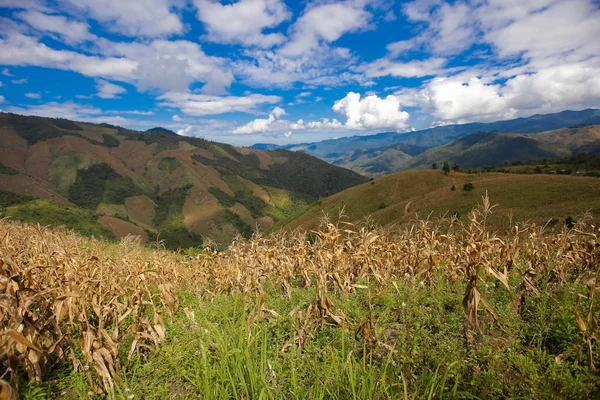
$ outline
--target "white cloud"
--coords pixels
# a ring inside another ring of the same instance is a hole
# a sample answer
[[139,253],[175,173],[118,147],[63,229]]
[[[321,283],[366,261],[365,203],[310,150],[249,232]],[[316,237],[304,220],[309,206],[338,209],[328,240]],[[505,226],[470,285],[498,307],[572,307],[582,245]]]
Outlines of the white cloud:
[[11,74],[7,68],[3,68],[2,71],[2,75],[9,77],[11,77],[15,75]]
[[38,11],[29,10],[24,12],[16,13],[15,16],[24,21],[36,30],[44,32],[49,32],[57,34],[67,43],[71,44],[78,43],[88,40],[94,40],[96,37],[89,32],[89,24],[75,21],[60,15],[50,15],[42,13]]
[[487,83],[485,78],[473,77],[466,80],[459,77],[445,78],[436,78],[418,93],[412,93],[412,98],[435,117],[442,121],[464,122],[477,121],[490,121],[534,114],[558,112],[567,109],[600,108],[600,67],[586,67],[576,64],[541,69],[534,74],[521,74],[509,79],[504,83]]
[[11,80],[11,83],[16,85],[20,85],[24,84],[28,82],[28,79],[26,78],[21,78],[23,79],[19,79]]
[[252,94],[245,96],[214,96],[184,92],[168,92],[158,97],[163,102],[159,105],[181,109],[184,114],[194,116],[214,115],[232,112],[251,112],[257,107],[264,104],[273,104],[281,101],[281,97],[277,96],[256,94]]
[[267,48],[282,43],[286,37],[279,33],[271,33],[265,34],[261,32],[267,28],[274,28],[292,16],[287,9],[284,2],[280,0],[241,0],[231,4],[223,5],[218,1],[210,0],[195,0],[195,4],[198,10],[197,15],[199,20],[203,22],[208,33],[205,39],[219,43],[239,43],[245,45]]
[[154,88],[165,90],[186,90],[193,82],[204,82],[203,92],[212,93],[222,92],[233,82],[233,75],[225,65],[226,59],[206,55],[198,44],[187,41],[175,41],[157,40],[147,43],[123,42],[111,42],[103,39],[98,41],[98,46],[104,56],[90,56],[71,51],[53,49],[31,37],[15,32],[4,38],[0,38],[0,64],[11,65],[28,65],[55,68],[75,71],[87,76],[133,83],[142,91]]
[[126,89],[118,85],[113,84],[107,81],[101,79],[96,82],[96,88],[97,92],[96,96],[106,99],[115,99],[120,98],[119,94],[123,94],[127,92]]
[[436,75],[443,71],[443,67],[447,64],[447,60],[443,58],[433,58],[425,60],[414,60],[407,62],[400,62],[394,61],[384,58],[358,66],[355,70],[365,73],[366,76],[372,78],[385,76],[404,77],[408,78],[417,77],[422,77]]
[[285,132],[283,136],[287,138],[292,136],[292,132],[290,131],[286,132]]
[[104,28],[110,31],[133,37],[159,37],[174,34],[179,34],[183,32],[184,26],[177,14],[172,12],[169,0],[146,0],[142,1],[126,0],[59,0],[63,5],[71,8],[75,13],[82,11],[94,19],[100,22]]
[[33,99],[40,99],[41,97],[42,96],[38,93],[33,93],[29,92],[31,93],[26,93],[25,96],[26,97]]
[[271,112],[267,119],[256,119],[238,128],[233,131],[234,134],[246,134],[261,133],[265,133],[271,130],[271,125],[278,120],[281,116],[285,115],[285,110],[279,107],[275,107]]
[[0,94],[0,103],[3,103],[5,100],[4,96],[1,96]]
[[103,113],[101,109],[94,107],[81,105],[71,102],[61,103],[51,102],[46,104],[30,106],[25,108],[17,107],[9,107],[7,111],[25,115],[31,115],[54,118],[63,118],[75,120],[82,120],[90,116],[97,116]]
[[292,130],[310,130],[333,129],[342,129],[346,127],[336,119],[323,118],[319,121],[308,121],[306,122],[302,119],[300,119],[295,123],[290,124],[289,128]]
[[281,50],[281,54],[289,56],[298,56],[312,49],[318,48],[321,43],[330,43],[337,40],[346,33],[360,30],[367,27],[372,16],[369,12],[361,8],[354,7],[349,3],[332,3],[330,4],[322,4],[308,9],[294,24],[291,28],[291,40]]
[[172,118],[172,120],[178,122],[182,120],[182,118],[177,115],[173,115]]
[[349,92],[344,99],[336,101],[332,109],[337,112],[344,115],[347,119],[344,126],[350,129],[373,129],[392,128],[400,130],[406,129],[406,124],[410,116],[408,112],[401,111],[401,106],[399,101],[395,96],[390,95],[385,98],[380,98],[375,95],[367,96],[362,99],[359,93]]

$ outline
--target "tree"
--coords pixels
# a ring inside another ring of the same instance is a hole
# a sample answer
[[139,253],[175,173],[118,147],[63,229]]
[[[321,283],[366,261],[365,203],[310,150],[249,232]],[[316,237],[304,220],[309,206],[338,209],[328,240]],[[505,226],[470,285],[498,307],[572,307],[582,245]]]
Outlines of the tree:
[[452,185],[451,190],[451,191],[455,191],[456,189],[455,185]]
[[434,162],[432,165],[432,169],[435,170],[437,170],[439,167],[437,162]]
[[456,162],[454,163],[452,168],[454,172],[458,172],[460,171],[460,167]]
[[448,162],[446,161],[445,161],[442,169],[446,175],[448,175],[450,171],[450,166]]
[[473,183],[465,183],[463,187],[463,191],[468,192],[472,192],[474,190],[474,186]]

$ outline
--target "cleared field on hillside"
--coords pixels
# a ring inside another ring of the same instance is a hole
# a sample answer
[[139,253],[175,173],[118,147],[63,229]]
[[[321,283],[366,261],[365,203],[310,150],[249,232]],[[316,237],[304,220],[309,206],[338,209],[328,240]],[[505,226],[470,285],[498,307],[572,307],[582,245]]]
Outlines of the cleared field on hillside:
[[284,232],[234,243],[226,251],[175,253],[143,247],[132,238],[116,244],[82,238],[70,232],[0,220],[0,363],[6,372],[0,379],[2,399],[17,393],[24,398],[221,399],[228,398],[292,399],[493,398],[595,398],[600,392],[600,354],[596,279],[599,274],[599,230],[585,221],[557,232],[523,225],[499,236],[486,225],[492,206],[486,198],[465,224],[450,219],[436,224],[422,220],[409,229],[371,229],[366,226],[329,224],[311,235]]
[[[564,223],[565,219],[570,216],[574,218],[590,210],[595,221],[600,221],[600,180],[596,178],[547,175],[522,175],[495,173],[469,174],[452,172],[446,176],[442,171],[429,170],[425,171],[410,171],[393,174],[349,189],[314,203],[306,212],[285,224],[286,228],[316,229],[324,213],[335,219],[341,207],[350,222],[357,222],[367,216],[375,223],[382,225],[406,224],[417,218],[456,215],[465,222],[467,214],[487,192],[492,202],[497,205],[488,221],[497,229],[511,228],[512,223],[529,221],[544,224],[553,219],[552,224]],[[472,192],[462,190],[465,183],[471,183],[475,186]],[[405,207],[410,202],[409,212],[405,216]]]

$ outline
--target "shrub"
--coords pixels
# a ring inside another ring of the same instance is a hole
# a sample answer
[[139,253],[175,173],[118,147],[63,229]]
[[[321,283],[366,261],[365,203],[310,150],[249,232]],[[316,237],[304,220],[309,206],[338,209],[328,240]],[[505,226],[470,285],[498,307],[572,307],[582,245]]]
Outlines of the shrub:
[[472,192],[474,190],[474,186],[473,183],[465,183],[463,187],[463,191],[468,192]]

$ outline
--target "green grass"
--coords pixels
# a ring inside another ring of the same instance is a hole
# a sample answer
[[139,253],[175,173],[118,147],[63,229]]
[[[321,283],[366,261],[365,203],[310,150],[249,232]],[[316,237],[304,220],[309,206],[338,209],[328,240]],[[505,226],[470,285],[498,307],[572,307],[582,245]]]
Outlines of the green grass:
[[[184,290],[179,295],[183,306],[167,327],[167,341],[145,361],[124,362],[123,380],[117,391],[117,398],[172,399],[195,398],[212,399],[416,399],[595,398],[600,392],[600,375],[589,371],[576,352],[584,350],[573,316],[573,306],[578,292],[585,292],[583,283],[542,290],[539,298],[527,297],[518,315],[507,292],[492,279],[481,284],[482,295],[491,303],[503,324],[497,327],[485,319],[481,321],[484,334],[475,333],[471,345],[465,339],[465,318],[461,303],[466,283],[439,279],[425,285],[398,282],[398,290],[392,288],[370,301],[368,290],[362,289],[348,297],[329,293],[334,303],[346,316],[347,322],[340,326],[327,319],[304,330],[305,339],[300,346],[298,329],[303,320],[297,310],[306,310],[316,294],[312,288],[293,287],[289,297],[265,284],[265,307],[278,314],[267,312],[261,321],[256,312],[256,298],[251,296],[219,294],[206,300]],[[375,330],[379,345],[372,351],[354,331],[371,307],[373,311]],[[86,393],[86,383],[72,374],[61,378],[61,389],[71,394]],[[554,358],[570,348],[573,354],[559,365]],[[189,321],[182,310],[186,307],[195,314],[194,322]],[[600,346],[594,341],[595,362],[599,361]],[[57,388],[52,384],[44,388],[50,393]],[[519,276],[511,276],[518,283]]]
[[[20,199],[16,199],[12,193],[0,192],[0,214],[15,220],[32,223],[38,223],[43,226],[64,227],[75,230],[81,234],[88,236],[94,236],[100,238],[115,239],[110,231],[97,222],[97,215],[91,211],[72,206],[64,205],[40,199],[34,199],[24,196],[20,196]],[[12,195],[14,202],[10,204],[5,200]]]

